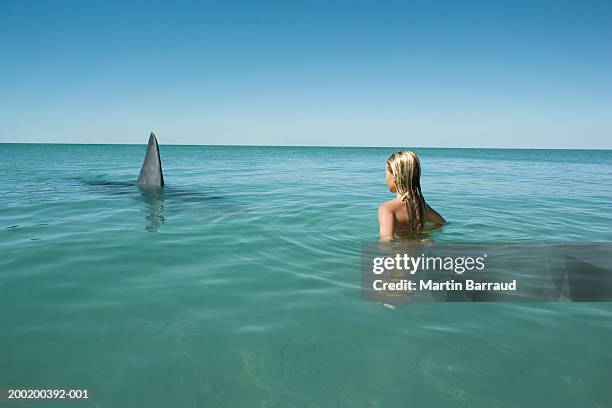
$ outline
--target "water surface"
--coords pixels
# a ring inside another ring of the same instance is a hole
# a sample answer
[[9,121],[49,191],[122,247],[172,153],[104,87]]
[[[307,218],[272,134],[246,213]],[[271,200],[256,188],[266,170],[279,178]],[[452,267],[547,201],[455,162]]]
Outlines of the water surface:
[[[396,148],[237,147],[221,146],[160,146],[167,185],[162,194],[144,194],[133,185],[144,157],[145,145],[37,145],[1,144],[0,159],[0,388],[88,388],[90,401],[70,406],[131,407],[398,407],[600,407],[609,406],[612,381],[612,305],[604,303],[403,304],[392,310],[360,298],[360,246],[377,238],[376,206],[392,197],[385,187],[384,161]],[[612,242],[612,151],[456,149],[415,149],[422,159],[424,193],[428,203],[452,222],[431,237],[443,242]]]

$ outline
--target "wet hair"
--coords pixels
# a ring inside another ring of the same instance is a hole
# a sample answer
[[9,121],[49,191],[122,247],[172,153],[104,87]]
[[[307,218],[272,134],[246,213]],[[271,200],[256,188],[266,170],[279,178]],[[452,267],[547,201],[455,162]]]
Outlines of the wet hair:
[[386,167],[393,177],[398,195],[404,203],[407,211],[410,231],[417,232],[423,230],[427,217],[427,209],[424,198],[421,191],[420,180],[421,169],[419,160],[415,153],[408,151],[398,151],[390,156],[386,162]]

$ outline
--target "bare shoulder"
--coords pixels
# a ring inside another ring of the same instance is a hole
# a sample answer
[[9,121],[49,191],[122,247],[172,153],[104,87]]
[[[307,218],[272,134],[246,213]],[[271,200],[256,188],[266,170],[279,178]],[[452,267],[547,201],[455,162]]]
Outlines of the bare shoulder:
[[381,239],[386,240],[393,239],[394,235],[395,227],[396,223],[396,219],[394,207],[396,206],[392,199],[391,201],[386,202],[382,203],[378,208],[378,218],[380,230],[380,235]]
[[378,212],[394,212],[396,211],[398,207],[398,203],[401,204],[401,200],[395,199],[387,201],[378,206]]
[[392,199],[394,200],[387,201],[379,205],[378,210],[379,215],[390,214],[395,214],[402,204],[401,200],[396,199]]

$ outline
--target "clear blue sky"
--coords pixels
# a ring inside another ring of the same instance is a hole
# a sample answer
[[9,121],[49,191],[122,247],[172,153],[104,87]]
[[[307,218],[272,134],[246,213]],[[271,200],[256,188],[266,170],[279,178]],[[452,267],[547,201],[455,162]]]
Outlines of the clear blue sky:
[[215,144],[488,147],[612,148],[612,1],[492,1],[472,2],[344,1],[152,2],[0,0],[0,142],[139,143],[145,143],[149,132],[154,130],[163,144]]

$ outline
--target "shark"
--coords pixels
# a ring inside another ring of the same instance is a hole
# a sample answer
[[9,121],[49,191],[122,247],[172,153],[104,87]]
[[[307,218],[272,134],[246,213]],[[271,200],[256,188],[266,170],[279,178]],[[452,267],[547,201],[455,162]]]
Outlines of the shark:
[[197,215],[215,217],[219,214],[237,214],[247,211],[242,205],[224,196],[217,194],[215,188],[207,186],[200,186],[196,189],[187,188],[176,185],[165,185],[159,146],[155,133],[151,132],[149,138],[144,159],[137,180],[109,180],[101,176],[90,178],[76,178],[79,182],[91,188],[102,189],[113,195],[132,197],[146,204],[146,216],[147,224],[145,229],[150,232],[156,232],[166,220],[164,206],[169,203],[175,214],[182,211],[190,211]]
[[136,182],[137,186],[144,188],[162,188],[164,185],[164,179],[158,143],[155,135],[152,131],[149,138],[145,157],[138,178]]

